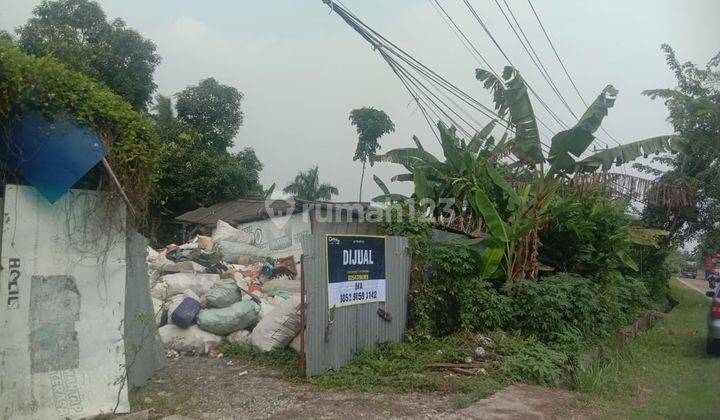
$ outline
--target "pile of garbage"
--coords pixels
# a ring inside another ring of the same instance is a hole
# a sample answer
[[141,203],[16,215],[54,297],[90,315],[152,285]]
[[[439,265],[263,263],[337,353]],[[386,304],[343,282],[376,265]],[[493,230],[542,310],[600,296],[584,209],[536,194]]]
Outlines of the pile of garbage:
[[253,235],[235,228],[223,221],[219,221],[211,237],[199,235],[188,243],[181,245],[172,244],[159,251],[148,249],[148,263],[151,295],[155,309],[155,318],[163,344],[175,352],[211,353],[223,340],[249,346],[258,351],[267,352],[290,345],[299,352],[300,310],[300,288],[295,258],[291,256],[275,259],[255,244]]

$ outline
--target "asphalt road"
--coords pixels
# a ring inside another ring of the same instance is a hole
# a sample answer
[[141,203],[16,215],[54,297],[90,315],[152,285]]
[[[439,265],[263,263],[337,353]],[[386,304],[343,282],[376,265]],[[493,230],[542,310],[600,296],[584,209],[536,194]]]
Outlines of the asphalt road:
[[708,281],[704,280],[704,276],[702,276],[699,272],[697,278],[687,278],[679,277],[679,280],[684,284],[690,288],[696,290],[704,295],[706,291],[710,290],[708,286]]

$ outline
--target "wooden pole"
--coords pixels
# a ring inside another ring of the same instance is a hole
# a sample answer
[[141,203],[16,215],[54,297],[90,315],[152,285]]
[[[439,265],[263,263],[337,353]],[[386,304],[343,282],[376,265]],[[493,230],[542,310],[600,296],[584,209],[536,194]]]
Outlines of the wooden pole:
[[120,192],[122,197],[129,209],[133,217],[138,216],[134,209],[130,201],[123,188],[111,167],[109,163],[105,157],[103,156],[102,161],[105,168],[118,188]]

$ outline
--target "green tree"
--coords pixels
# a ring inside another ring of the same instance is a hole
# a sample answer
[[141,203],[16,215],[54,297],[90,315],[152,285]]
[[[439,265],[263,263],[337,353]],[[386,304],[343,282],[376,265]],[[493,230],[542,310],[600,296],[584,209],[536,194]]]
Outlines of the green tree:
[[18,39],[17,44],[24,52],[37,56],[51,55],[71,68],[100,81],[131,104],[135,110],[146,110],[156,86],[153,80],[153,73],[160,61],[155,44],[130,28],[120,19],[108,22],[102,8],[95,2],[87,0],[59,0],[43,2],[33,10],[33,17],[24,25],[17,29]]
[[372,167],[377,150],[381,147],[378,142],[379,137],[394,131],[394,124],[389,117],[384,111],[375,109],[371,107],[362,107],[364,108],[355,109],[350,112],[349,119],[356,128],[358,135],[358,141],[353,161],[359,160],[363,163],[359,192],[359,201],[362,201],[362,192],[366,163],[369,161]]
[[[664,155],[652,159],[656,162],[670,165],[672,169],[661,175],[660,180],[682,186],[690,187],[696,191],[695,202],[688,206],[667,207],[651,205],[645,207],[643,218],[649,224],[662,226],[670,232],[671,238],[676,245],[694,237],[699,237],[703,249],[712,247],[711,238],[720,237],[720,185],[720,73],[720,53],[710,60],[704,69],[690,62],[681,63],[670,46],[663,44],[662,49],[666,56],[666,62],[678,81],[675,89],[657,89],[645,91],[644,94],[653,99],[663,99],[669,111],[668,120],[674,128],[686,141],[685,148],[676,156]],[[655,174],[652,168],[637,164],[638,169]]]
[[259,197],[263,194],[259,181],[259,173],[262,167],[253,150],[248,148],[234,155],[205,146],[201,135],[192,131],[184,131],[174,141],[163,142],[159,155],[160,165],[157,185],[158,191],[156,215],[170,218],[199,207],[206,207],[221,202],[242,197]]
[[291,194],[293,198],[308,201],[330,200],[333,195],[339,194],[337,187],[328,183],[320,183],[318,166],[316,165],[308,170],[299,172],[296,176],[293,181],[288,184],[283,190],[286,194]]
[[190,86],[176,94],[176,102],[177,116],[180,121],[192,127],[201,134],[205,143],[217,150],[223,150],[233,146],[233,139],[243,122],[243,114],[240,108],[243,95],[234,87],[218,83],[214,78],[208,78],[200,81],[197,86]]

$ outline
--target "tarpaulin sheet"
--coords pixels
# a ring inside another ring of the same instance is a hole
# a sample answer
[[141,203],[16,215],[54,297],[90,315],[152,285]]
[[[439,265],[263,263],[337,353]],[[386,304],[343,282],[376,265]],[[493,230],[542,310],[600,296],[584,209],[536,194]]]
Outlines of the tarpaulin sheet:
[[76,418],[111,412],[117,405],[117,412],[129,412],[125,371],[124,341],[122,336],[126,277],[125,258],[124,207],[106,203],[104,195],[95,192],[71,190],[52,206],[32,187],[7,185],[5,194],[0,263],[0,332],[0,419],[37,418],[47,419]]
[[97,136],[89,127],[76,124],[67,116],[61,114],[49,119],[35,112],[28,112],[14,126],[12,134],[12,146],[7,157],[9,167],[21,173],[27,182],[33,185],[50,203],[54,203],[84,175],[106,156],[106,151]]

